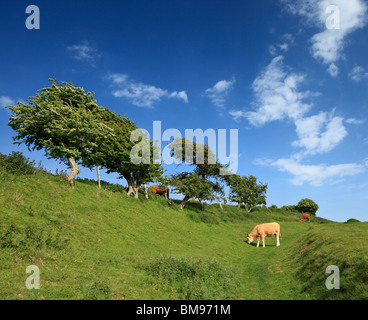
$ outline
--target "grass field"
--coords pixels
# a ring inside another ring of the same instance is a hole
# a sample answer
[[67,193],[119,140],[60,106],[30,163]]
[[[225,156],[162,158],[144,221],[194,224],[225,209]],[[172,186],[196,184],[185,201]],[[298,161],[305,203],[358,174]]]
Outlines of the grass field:
[[[224,206],[223,211],[216,204],[207,206],[202,212],[198,203],[192,202],[183,210],[179,210],[176,204],[169,207],[164,198],[151,195],[149,201],[143,197],[137,200],[106,186],[99,190],[94,182],[77,181],[75,189],[71,190],[62,177],[43,173],[30,176],[13,176],[0,171],[0,294],[0,299],[368,299],[367,223],[337,223],[313,216],[311,223],[299,222],[299,214],[278,209],[258,209],[251,213],[233,206]],[[257,224],[276,220],[281,226],[281,247],[277,247],[275,238],[266,238],[266,249],[245,243],[246,235]],[[340,290],[328,290],[324,284],[328,276],[325,272],[328,265],[339,266],[341,279]],[[40,290],[28,290],[24,284],[28,276],[25,269],[30,265],[37,265],[40,271]]]

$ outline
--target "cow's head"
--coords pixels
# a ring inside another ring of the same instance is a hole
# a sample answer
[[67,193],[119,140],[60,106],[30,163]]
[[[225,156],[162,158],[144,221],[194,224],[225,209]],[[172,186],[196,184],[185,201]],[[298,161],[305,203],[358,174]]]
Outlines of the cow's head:
[[249,234],[247,234],[247,238],[248,244],[252,243],[254,240],[254,238]]

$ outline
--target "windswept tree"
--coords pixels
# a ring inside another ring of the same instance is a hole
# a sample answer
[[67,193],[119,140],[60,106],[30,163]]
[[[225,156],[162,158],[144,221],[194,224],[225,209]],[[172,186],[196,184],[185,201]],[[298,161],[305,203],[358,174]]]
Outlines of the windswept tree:
[[227,182],[230,188],[229,200],[238,203],[238,208],[243,203],[246,210],[249,212],[257,205],[266,204],[266,193],[268,188],[267,184],[261,183],[263,182],[258,182],[256,177],[251,175],[247,176],[240,177],[239,175],[232,175],[227,178]]
[[128,197],[133,194],[135,198],[138,198],[138,192],[141,186],[147,183],[154,182],[159,177],[163,174],[164,170],[160,164],[150,163],[143,163],[137,164],[125,162],[117,171],[128,183]]
[[15,143],[19,145],[23,143],[27,146],[30,151],[44,149],[47,157],[59,160],[60,162],[70,166],[71,170],[67,177],[72,186],[75,177],[79,172],[78,164],[83,164],[83,160],[89,160],[89,157],[96,153],[96,149],[106,141],[106,139],[112,137],[112,131],[109,126],[98,120],[100,114],[105,112],[105,109],[99,106],[94,98],[94,93],[90,92],[85,92],[83,88],[75,87],[71,82],[57,82],[56,80],[50,79],[52,83],[50,87],[39,90],[36,96],[27,98],[27,103],[18,102],[16,106],[10,106],[8,107],[12,112],[9,122],[9,126],[13,128],[18,134],[13,138]]
[[241,176],[240,176],[236,174],[226,177],[226,181],[230,188],[229,196],[228,196],[230,201],[232,202],[236,202],[237,203],[239,208],[240,208],[242,201],[241,194],[243,190],[243,186],[244,181]]
[[188,172],[184,172],[173,176],[171,184],[174,188],[174,192],[184,195],[184,198],[178,206],[182,210],[190,199],[197,199],[201,204],[203,210],[204,207],[203,200],[213,201],[218,200],[224,195],[224,191],[222,185],[217,181],[206,180],[201,178],[198,174],[193,172],[189,173]]
[[106,109],[106,113],[100,114],[100,121],[111,129],[113,135],[106,139],[104,143],[97,148],[89,164],[91,166],[98,165],[106,169],[108,173],[114,172],[119,174],[120,178],[124,178],[127,182],[128,186],[128,196],[133,195],[138,199],[138,192],[141,186],[147,183],[154,181],[163,175],[164,170],[161,165],[155,162],[156,149],[153,143],[145,133],[140,129],[128,118],[116,114],[112,111]]
[[172,152],[172,156],[183,162],[194,166],[194,172],[183,172],[172,176],[172,180],[171,185],[175,187],[176,192],[185,195],[178,207],[182,209],[189,200],[193,198],[197,199],[201,204],[203,210],[203,201],[220,201],[224,196],[224,189],[220,182],[221,181],[220,170],[224,168],[224,166],[216,161],[215,155],[211,150],[207,144],[198,144],[187,139],[183,138],[179,138],[172,141],[170,145]]

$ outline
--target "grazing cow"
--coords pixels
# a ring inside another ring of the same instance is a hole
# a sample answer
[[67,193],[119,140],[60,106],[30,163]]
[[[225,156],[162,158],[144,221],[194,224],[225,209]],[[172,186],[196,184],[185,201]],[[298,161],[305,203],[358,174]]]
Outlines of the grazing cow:
[[154,185],[150,186],[147,190],[154,194],[157,194],[163,196],[168,200],[169,200],[169,187]]
[[257,247],[259,247],[259,243],[261,239],[263,243],[263,247],[265,247],[265,237],[267,236],[271,236],[275,235],[277,240],[277,242],[276,247],[280,246],[280,240],[281,236],[280,229],[280,225],[277,223],[264,223],[266,224],[262,224],[255,226],[251,233],[247,234],[248,245],[249,244],[255,240],[253,239],[257,239]]
[[302,214],[301,219],[300,217],[300,221],[309,221],[310,223],[310,215],[308,214]]

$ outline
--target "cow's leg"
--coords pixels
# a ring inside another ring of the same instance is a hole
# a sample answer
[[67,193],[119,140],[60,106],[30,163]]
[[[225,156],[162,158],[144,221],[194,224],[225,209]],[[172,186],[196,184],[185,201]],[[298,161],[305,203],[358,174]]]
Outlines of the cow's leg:
[[277,244],[276,245],[277,247],[280,246],[279,235],[279,233],[276,233]]
[[259,247],[260,239],[257,239],[257,247]]
[[265,247],[265,236],[262,236],[263,247]]

